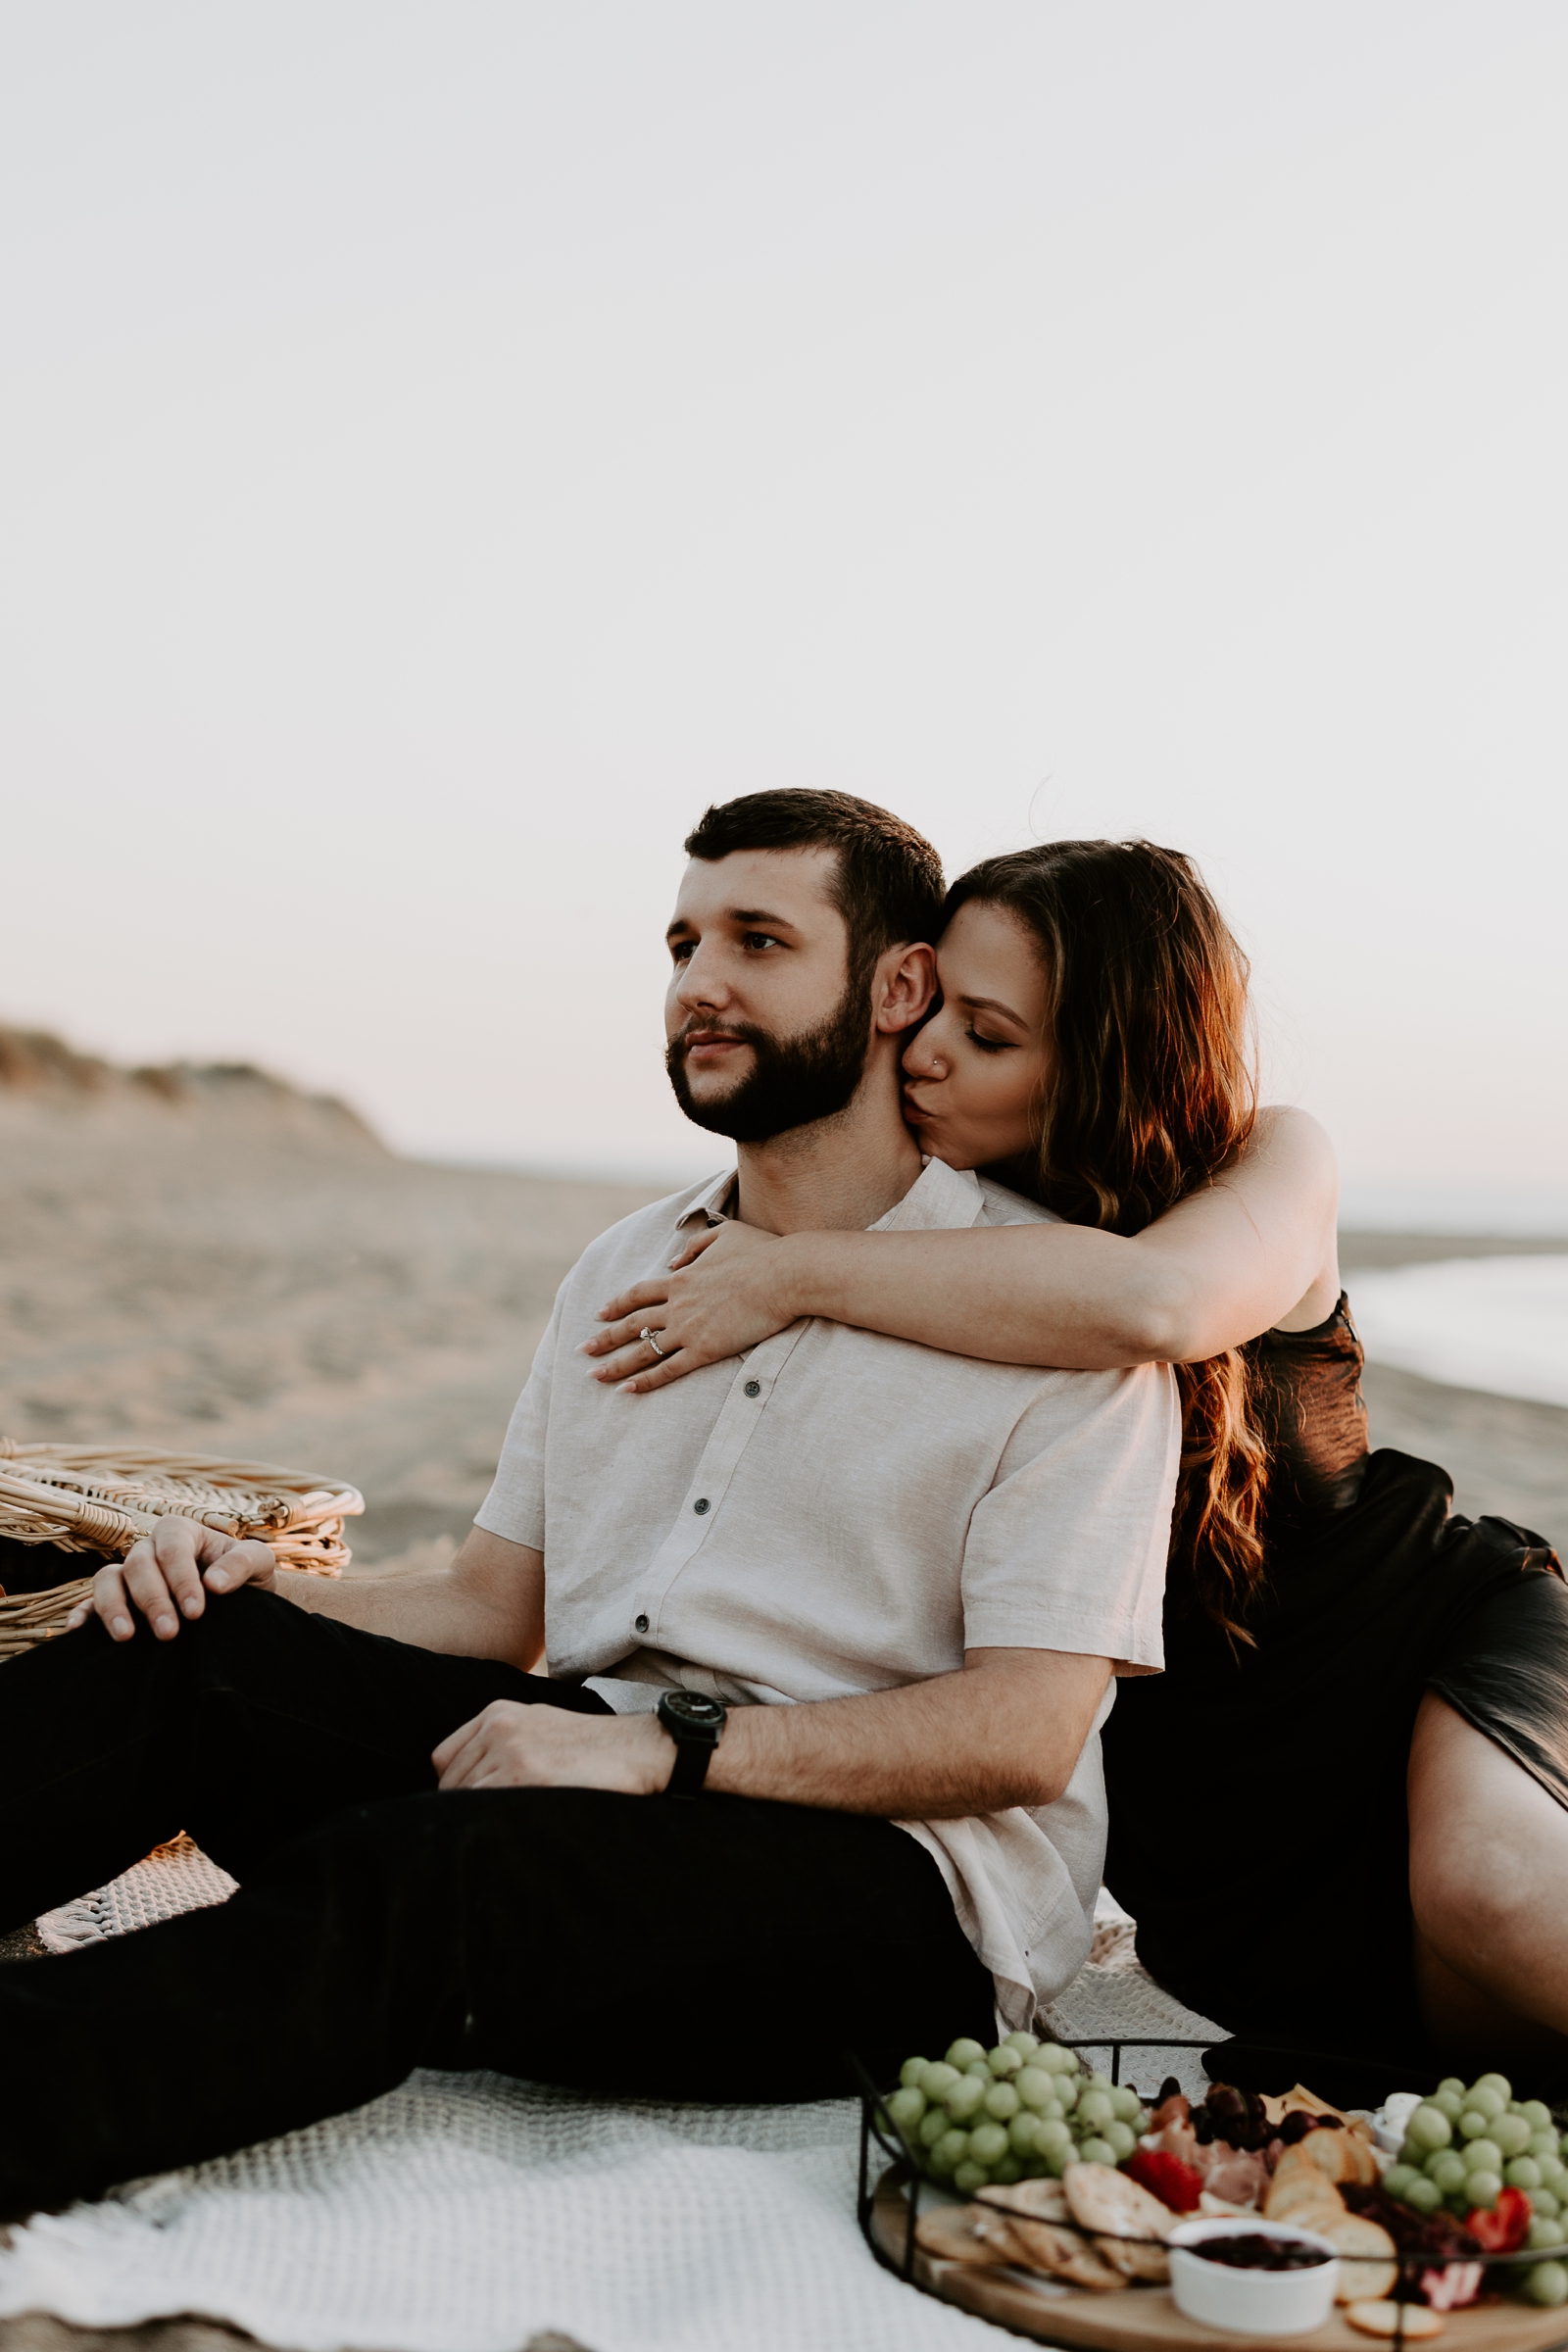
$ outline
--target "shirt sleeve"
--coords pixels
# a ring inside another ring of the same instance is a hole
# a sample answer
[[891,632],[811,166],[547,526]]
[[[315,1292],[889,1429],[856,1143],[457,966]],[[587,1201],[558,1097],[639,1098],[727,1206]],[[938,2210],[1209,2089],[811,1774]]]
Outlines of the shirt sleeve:
[[1180,1446],[1180,1417],[1174,1379],[1167,1366],[1147,1365],[1124,1371],[1058,1374],[1022,1415],[1001,1456],[995,1480],[971,1516],[961,1576],[965,1647],[1038,1647],[1102,1656],[1148,1671],[1163,1667],[1162,1605]]
[[475,1516],[475,1526],[541,1552],[546,1549],[545,1470],[552,1380],[566,1284],[562,1284],[548,1327],[535,1353],[529,1377],[514,1408],[492,1487]]

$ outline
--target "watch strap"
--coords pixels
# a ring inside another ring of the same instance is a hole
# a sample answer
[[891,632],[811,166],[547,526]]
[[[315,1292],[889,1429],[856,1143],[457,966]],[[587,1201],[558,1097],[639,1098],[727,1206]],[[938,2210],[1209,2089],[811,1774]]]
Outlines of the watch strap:
[[677,1797],[695,1798],[704,1787],[710,1759],[716,1745],[716,1740],[688,1737],[676,1740],[676,1756],[664,1792]]

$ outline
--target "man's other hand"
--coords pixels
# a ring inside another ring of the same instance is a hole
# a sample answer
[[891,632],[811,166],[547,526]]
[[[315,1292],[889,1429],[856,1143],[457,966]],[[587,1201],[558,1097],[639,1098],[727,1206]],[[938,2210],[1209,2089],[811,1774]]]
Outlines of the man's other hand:
[[589,1788],[642,1795],[664,1789],[674,1763],[674,1744],[653,1714],[619,1716],[586,1715],[550,1706],[497,1700],[449,1736],[431,1754],[442,1790],[542,1787]]
[[277,1563],[270,1546],[256,1540],[240,1541],[187,1518],[172,1515],[161,1518],[153,1535],[138,1540],[122,1562],[105,1565],[95,1576],[92,1596],[73,1611],[66,1630],[74,1630],[95,1613],[117,1642],[132,1639],[135,1610],[140,1610],[158,1640],[169,1641],[176,1636],[181,1616],[192,1620],[203,1615],[208,1592],[220,1595],[248,1583],[271,1588]]

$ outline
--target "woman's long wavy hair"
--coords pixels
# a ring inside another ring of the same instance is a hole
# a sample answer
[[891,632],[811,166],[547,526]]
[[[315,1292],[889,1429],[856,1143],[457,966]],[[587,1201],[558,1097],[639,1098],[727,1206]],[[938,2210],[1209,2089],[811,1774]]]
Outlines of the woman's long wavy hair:
[[[1228,1165],[1247,1143],[1256,1116],[1256,1079],[1248,998],[1250,965],[1192,862],[1179,853],[1138,840],[1056,842],[985,860],[952,885],[943,922],[968,901],[1004,907],[1033,935],[1046,982],[1046,1065],[1034,1151],[997,1173],[1070,1222],[1132,1237]],[[1172,1566],[1190,1580],[1200,1603],[1233,1640],[1250,1641],[1242,1619],[1264,1574],[1261,1518],[1268,1477],[1268,1450],[1247,1356],[1235,1348],[1205,1361],[1175,1366],[1183,1412],[1183,1446],[1172,1541]]]

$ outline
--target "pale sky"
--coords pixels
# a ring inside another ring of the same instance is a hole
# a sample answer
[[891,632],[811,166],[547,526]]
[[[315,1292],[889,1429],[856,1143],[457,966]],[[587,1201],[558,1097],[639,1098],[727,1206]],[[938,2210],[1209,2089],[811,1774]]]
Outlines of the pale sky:
[[662,938],[686,830],[709,800],[776,784],[834,785],[888,803],[929,832],[951,867],[1034,837],[1142,832],[1197,854],[1254,957],[1271,1088],[1326,1119],[1353,1185],[1568,1190],[1564,963],[1568,13],[1557,0],[33,0],[0,8],[0,1013],[125,1058],[248,1057],[352,1098],[402,1147],[523,1163],[703,1169],[716,1153],[675,1111],[660,1062]]

